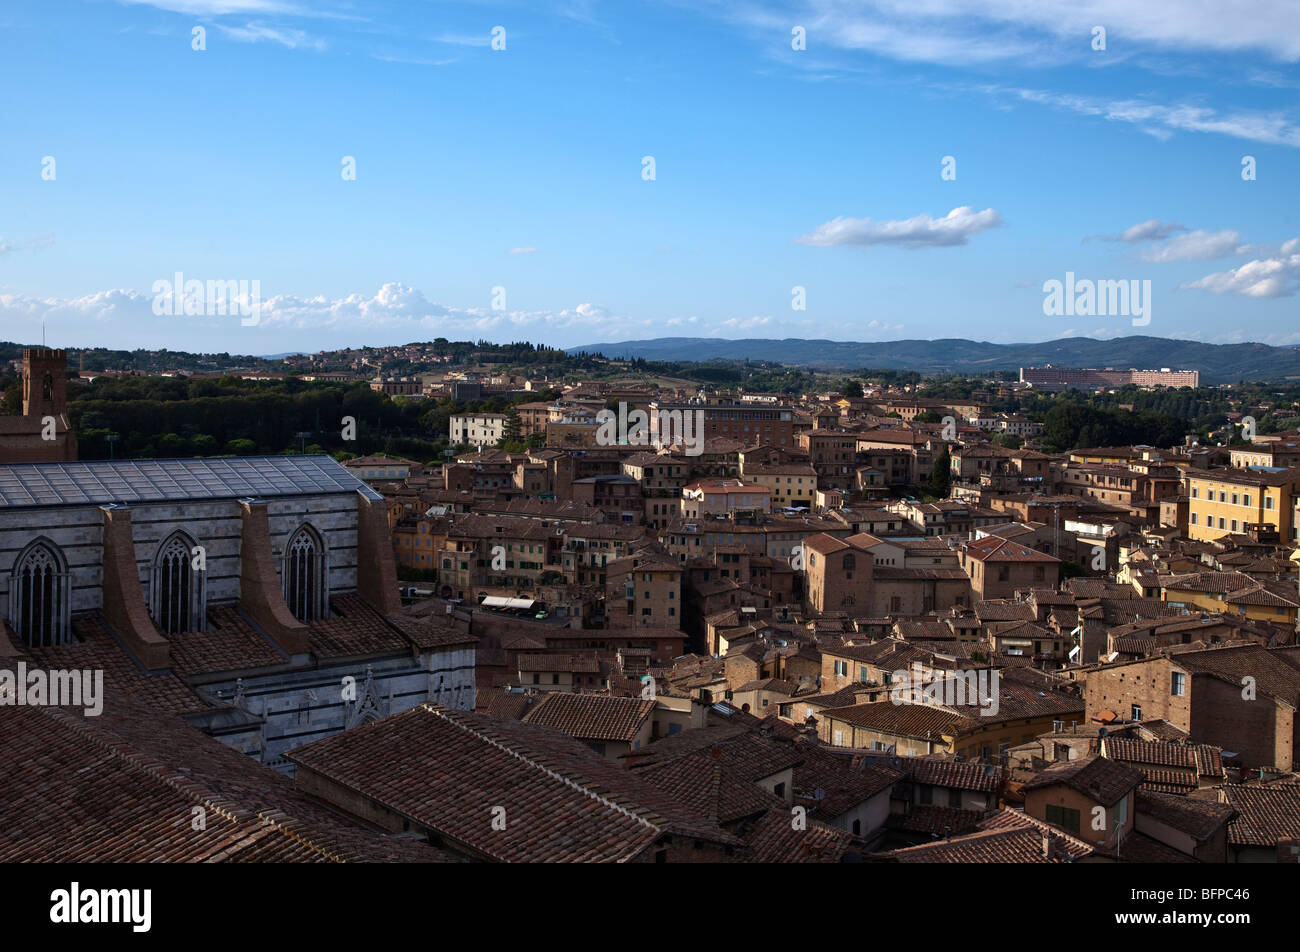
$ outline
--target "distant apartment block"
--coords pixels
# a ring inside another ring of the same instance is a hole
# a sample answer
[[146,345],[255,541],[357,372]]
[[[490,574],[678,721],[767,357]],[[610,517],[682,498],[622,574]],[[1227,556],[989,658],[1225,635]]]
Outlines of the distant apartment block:
[[794,410],[786,406],[755,406],[735,404],[674,403],[655,401],[650,404],[650,429],[652,442],[658,445],[665,436],[671,438],[672,434],[661,434],[660,429],[666,419],[676,419],[671,415],[675,411],[683,416],[700,410],[703,414],[704,438],[709,441],[719,437],[739,440],[746,445],[761,443],[777,446],[794,447]]
[[1039,368],[1020,368],[1020,381],[1041,389],[1057,390],[1072,389],[1099,389],[1130,385],[1157,387],[1199,387],[1199,371],[1162,369],[1156,370],[1145,370],[1079,369],[1048,366]]

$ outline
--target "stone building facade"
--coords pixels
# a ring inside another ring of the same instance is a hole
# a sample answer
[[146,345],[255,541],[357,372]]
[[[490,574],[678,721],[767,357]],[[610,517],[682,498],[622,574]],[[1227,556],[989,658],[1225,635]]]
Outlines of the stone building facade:
[[328,456],[0,465],[0,664],[19,657],[52,668],[103,667],[109,687],[157,696],[163,707],[268,764],[291,770],[283,754],[294,746],[427,701],[466,711],[474,708],[474,652],[469,635],[448,618],[421,617],[402,611],[383,497]]

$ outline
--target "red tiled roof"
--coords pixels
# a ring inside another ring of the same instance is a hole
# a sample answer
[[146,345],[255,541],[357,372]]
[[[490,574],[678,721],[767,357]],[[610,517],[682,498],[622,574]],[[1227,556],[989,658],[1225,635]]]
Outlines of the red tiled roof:
[[914,783],[989,793],[997,789],[997,780],[995,771],[986,771],[984,764],[929,758],[910,758],[903,761],[904,769],[908,770]]
[[1023,786],[1026,791],[1057,785],[1064,785],[1105,806],[1113,804],[1144,780],[1140,771],[1103,757],[1086,757],[1051,764]]
[[552,692],[544,697],[528,710],[521,719],[525,722],[555,729],[571,736],[585,740],[605,740],[630,742],[638,736],[655,710],[655,701],[638,698]]
[[1042,833],[1036,830],[1022,829],[989,829],[929,844],[925,844],[878,854],[879,858],[897,862],[942,863],[1025,863],[1068,862],[1067,854],[1056,854],[1050,861],[1045,855]]
[[[0,707],[0,760],[7,765],[0,778],[0,861],[111,862],[249,862],[436,861],[449,859],[447,854],[411,839],[382,836],[322,809],[295,790],[292,781],[192,727],[175,715],[165,714],[111,691],[100,716],[91,718],[56,708]],[[205,829],[193,828],[197,816],[203,816]]]
[[809,820],[805,829],[795,829],[789,811],[773,809],[764,814],[745,834],[746,846],[743,856],[747,862],[762,863],[839,862],[852,840],[848,833]]
[[1247,785],[1228,784],[1218,788],[1223,798],[1239,813],[1229,826],[1229,841],[1232,845],[1273,847],[1280,839],[1300,837],[1300,783],[1278,783],[1266,785],[1253,784]]
[[[425,705],[292,750],[287,755],[294,763],[402,816],[473,853],[498,861],[619,862],[633,859],[668,833],[734,846],[741,842],[709,821],[692,816],[656,788],[591,751],[583,743],[542,727]],[[495,807],[504,808],[505,830],[492,829]]]

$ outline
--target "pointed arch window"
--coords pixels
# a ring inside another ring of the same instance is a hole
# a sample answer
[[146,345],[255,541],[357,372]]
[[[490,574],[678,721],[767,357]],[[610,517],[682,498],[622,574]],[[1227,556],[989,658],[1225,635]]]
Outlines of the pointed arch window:
[[324,545],[318,534],[309,526],[304,525],[295,532],[286,545],[282,578],[283,594],[291,613],[299,620],[305,622],[327,617],[326,607],[328,603],[328,589]]
[[150,611],[158,631],[168,634],[203,630],[205,613],[204,596],[204,572],[196,571],[193,565],[193,541],[180,531],[174,533],[160,545],[152,568]]
[[24,644],[31,647],[41,647],[69,643],[71,639],[69,620],[70,610],[70,578],[66,563],[57,547],[47,540],[35,540],[18,556],[10,581],[10,623]]

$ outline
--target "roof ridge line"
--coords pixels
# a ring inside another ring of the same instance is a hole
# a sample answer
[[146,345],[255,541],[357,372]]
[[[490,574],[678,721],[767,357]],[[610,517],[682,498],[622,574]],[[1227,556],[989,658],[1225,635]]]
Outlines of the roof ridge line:
[[423,708],[484,742],[538,770],[550,777],[574,789],[614,811],[622,814],[656,832],[662,832],[663,827],[650,821],[615,802],[607,797],[561,774],[544,764],[509,747],[504,743],[477,730],[468,724],[447,716],[449,709],[436,710],[426,703]]

